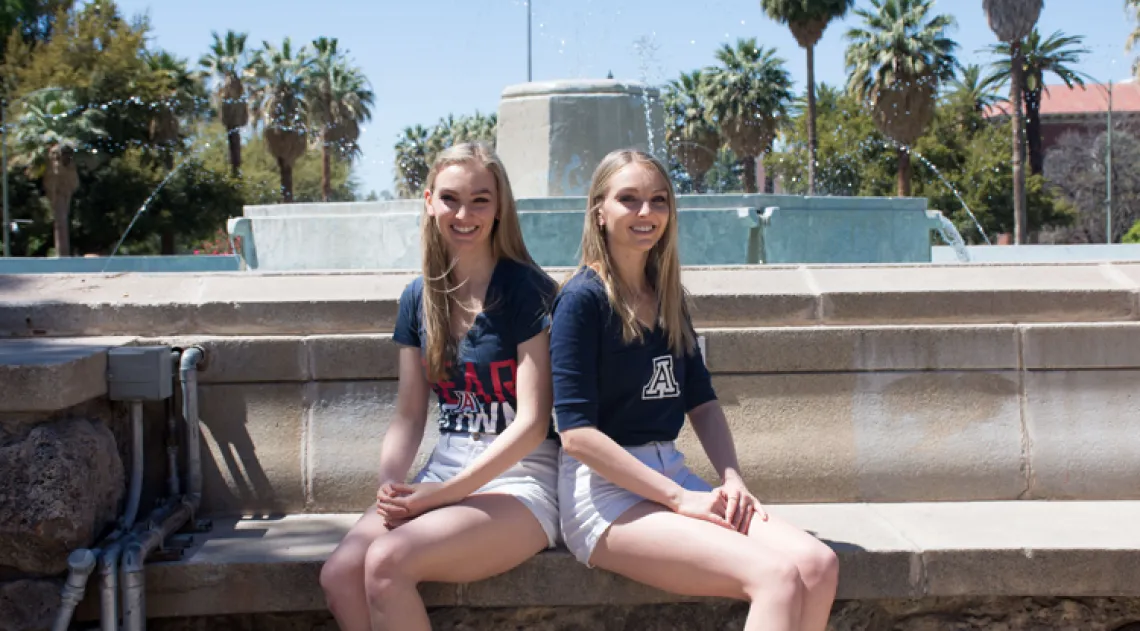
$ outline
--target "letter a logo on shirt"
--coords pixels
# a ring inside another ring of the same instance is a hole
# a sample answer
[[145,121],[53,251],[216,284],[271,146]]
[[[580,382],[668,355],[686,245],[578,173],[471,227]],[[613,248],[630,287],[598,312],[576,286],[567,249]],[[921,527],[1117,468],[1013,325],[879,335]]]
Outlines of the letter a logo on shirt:
[[642,396],[643,400],[654,400],[680,396],[680,390],[673,369],[673,356],[667,355],[653,359],[653,372],[648,382],[643,389]]

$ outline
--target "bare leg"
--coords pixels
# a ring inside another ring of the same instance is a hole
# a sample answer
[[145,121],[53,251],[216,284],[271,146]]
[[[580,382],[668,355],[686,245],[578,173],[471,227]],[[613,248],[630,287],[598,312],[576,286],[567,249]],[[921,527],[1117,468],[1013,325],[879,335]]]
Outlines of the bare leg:
[[480,580],[505,572],[517,566],[545,548],[547,537],[539,522],[520,500],[506,495],[480,494],[469,497],[461,503],[426,513],[398,527],[385,536],[376,539],[367,552],[364,583],[371,612],[372,631],[430,631],[430,624],[424,604],[416,588],[417,584],[424,581],[462,583]]
[[838,561],[831,548],[803,530],[773,515],[769,515],[769,521],[752,520],[748,536],[769,548],[778,550],[796,565],[803,584],[803,605],[801,623],[803,631],[825,631],[835,596],[838,580]]
[[643,502],[623,514],[601,538],[591,558],[591,564],[663,590],[684,595],[722,597],[750,601],[751,605],[744,629],[748,631],[800,631],[800,615],[802,607],[802,585],[796,566],[783,555],[759,541],[713,524],[673,513],[654,503]]
[[366,554],[373,542],[389,532],[382,517],[370,508],[352,528],[321,569],[320,581],[329,608],[342,631],[370,631],[369,608],[364,583]]

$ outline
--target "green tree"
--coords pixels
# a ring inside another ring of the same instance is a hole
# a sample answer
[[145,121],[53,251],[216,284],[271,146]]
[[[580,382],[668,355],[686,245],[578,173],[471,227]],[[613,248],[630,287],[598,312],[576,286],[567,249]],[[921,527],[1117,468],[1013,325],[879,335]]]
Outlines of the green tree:
[[70,256],[72,251],[70,243],[70,200],[79,186],[79,163],[89,150],[90,143],[106,133],[101,126],[101,110],[80,108],[72,94],[59,91],[46,91],[29,95],[23,102],[23,110],[17,119],[13,165],[24,168],[31,179],[41,179],[44,193],[52,209],[56,256]]
[[394,182],[396,193],[400,198],[414,198],[422,193],[430,167],[429,156],[429,143],[431,139],[431,132],[426,128],[419,125],[404,128],[400,137],[395,145]]
[[326,202],[332,198],[331,165],[334,152],[340,157],[350,159],[359,153],[358,141],[362,125],[370,120],[374,96],[362,71],[350,64],[338,47],[337,39],[320,38],[312,43],[316,53],[307,81],[309,93],[307,97],[310,107],[311,127],[315,129],[320,141],[322,157],[322,194]]
[[242,148],[241,131],[249,122],[250,114],[243,77],[248,72],[246,46],[248,34],[228,30],[224,38],[214,31],[211,52],[201,57],[199,65],[211,80],[213,85],[212,96],[213,102],[219,117],[227,131],[227,139],[230,155],[229,160],[234,177],[240,175],[242,160]]
[[1010,45],[1011,63],[1010,100],[1012,114],[1010,118],[1012,131],[1012,168],[1014,181],[1013,198],[1015,225],[1014,238],[1015,244],[1024,244],[1027,230],[1025,176],[1024,170],[1025,146],[1023,104],[1023,84],[1022,40],[1032,32],[1044,5],[1044,0],[983,0],[983,8],[990,27],[1000,41]]
[[705,96],[708,88],[706,76],[700,69],[687,73],[682,73],[678,79],[671,80],[664,90],[663,101],[666,121],[665,130],[666,143],[671,153],[691,178],[695,192],[704,192],[704,177],[716,161],[720,140],[718,132],[711,122],[705,103]]
[[715,53],[720,66],[707,69],[706,96],[710,117],[720,129],[723,142],[741,159],[744,170],[744,188],[747,193],[758,192],[756,177],[756,157],[768,153],[775,137],[778,123],[786,115],[788,105],[791,100],[791,78],[781,58],[777,57],[775,50],[758,47],[754,38],[738,40],[735,46],[725,45]]
[[761,6],[770,18],[784,24],[788,25],[799,46],[805,49],[807,58],[807,75],[806,90],[807,112],[807,125],[810,159],[808,163],[807,190],[809,195],[815,195],[816,161],[817,151],[816,102],[814,72],[814,49],[830,22],[843,17],[854,4],[854,0],[761,0]]
[[[1082,47],[1083,36],[1066,36],[1059,30],[1044,40],[1036,28],[1021,43],[1022,74],[1025,115],[1025,126],[1031,175],[1042,173],[1044,162],[1043,140],[1040,115],[1041,95],[1047,90],[1044,77],[1047,72],[1056,75],[1070,90],[1075,84],[1084,87],[1088,75],[1073,68],[1089,50]],[[1012,46],[1006,42],[991,46],[991,51],[998,56],[990,80],[1003,84],[1011,80]]]
[[984,76],[982,66],[974,64],[970,64],[963,67],[960,72],[949,85],[951,97],[978,114],[982,114],[989,108],[997,104],[1002,100],[997,91],[997,87],[1002,82],[992,74]]
[[957,61],[953,53],[958,45],[945,34],[955,23],[949,15],[929,16],[935,0],[870,0],[874,10],[856,9],[855,13],[863,20],[863,28],[852,28],[847,32],[848,45],[845,61],[849,73],[848,90],[870,104],[876,125],[886,136],[898,144],[897,196],[904,197],[911,195],[911,167],[908,149],[922,134],[933,117],[940,84],[953,79]]
[[293,179],[293,168],[297,160],[305,154],[310,131],[308,124],[310,108],[308,82],[312,61],[305,46],[295,49],[287,37],[280,48],[266,41],[262,50],[256,51],[250,65],[255,84],[256,109],[261,113],[265,127],[263,135],[267,149],[277,162],[281,184],[281,198],[284,203],[294,202]]
[[1122,238],[1121,242],[1131,244],[1140,244],[1140,221],[1137,221],[1127,232]]

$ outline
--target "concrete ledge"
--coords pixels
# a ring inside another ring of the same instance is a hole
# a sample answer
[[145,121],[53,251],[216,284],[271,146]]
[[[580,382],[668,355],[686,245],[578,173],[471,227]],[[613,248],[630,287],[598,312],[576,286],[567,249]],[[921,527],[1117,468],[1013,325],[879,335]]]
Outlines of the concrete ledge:
[[[1140,320],[1140,271],[1126,264],[1073,264],[1061,265],[1017,265],[686,268],[683,278],[693,297],[695,323],[700,327],[753,327],[821,325],[996,324],[1060,322],[1123,322]],[[415,273],[329,273],[291,274],[233,273],[197,274],[41,275],[0,276],[0,336],[159,335],[303,335],[381,333],[392,330],[399,294]],[[569,269],[548,269],[555,278],[564,278]]]
[[120,337],[98,337],[77,339],[48,339],[0,340],[0,412],[57,412],[107,394],[107,351],[112,348],[129,344],[134,338]]
[[[834,548],[841,559],[840,600],[968,596],[1140,596],[1140,532],[1133,526],[1140,518],[1140,502],[1012,502],[981,503],[837,504],[771,506],[772,512],[815,534]],[[216,522],[214,531],[197,543],[181,561],[147,565],[147,614],[152,617],[307,611],[325,608],[317,577],[321,565],[358,515],[308,515],[269,519]],[[545,552],[512,571],[488,580],[468,585],[426,584],[421,590],[428,606],[506,607],[656,603],[692,600],[654,590],[601,570],[589,570],[560,550]],[[94,600],[90,597],[80,614],[92,617]]]

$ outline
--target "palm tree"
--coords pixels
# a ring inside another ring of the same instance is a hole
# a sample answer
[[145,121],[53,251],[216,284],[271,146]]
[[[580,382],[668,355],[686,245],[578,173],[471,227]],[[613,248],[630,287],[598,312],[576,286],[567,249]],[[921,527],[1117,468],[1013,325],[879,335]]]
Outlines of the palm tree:
[[897,144],[898,162],[897,192],[900,197],[910,196],[911,166],[909,148],[922,134],[934,116],[939,84],[953,79],[957,61],[954,55],[957,43],[947,37],[945,32],[956,23],[950,15],[929,16],[935,0],[870,0],[874,10],[856,9],[855,13],[864,20],[864,27],[850,29],[846,37],[850,41],[845,59],[849,77],[847,88],[853,95],[870,104],[876,127]]
[[716,162],[720,141],[717,130],[710,122],[705,102],[707,76],[699,69],[688,73],[682,73],[678,79],[671,80],[665,89],[663,99],[666,118],[666,141],[676,158],[689,174],[696,192],[704,192],[704,177]]
[[371,108],[374,102],[374,95],[361,69],[351,66],[337,47],[337,40],[322,37],[312,42],[316,53],[308,79],[311,126],[317,130],[322,150],[322,198],[328,202],[332,196],[331,175],[331,161],[333,151],[337,151],[341,158],[350,158],[359,152],[358,142],[362,125],[371,119]]
[[429,144],[431,140],[431,132],[427,129],[420,125],[404,128],[400,138],[395,145],[395,186],[397,194],[402,198],[414,198],[422,193],[430,167],[429,156]]
[[799,46],[806,50],[807,60],[807,84],[806,89],[808,113],[808,135],[809,149],[808,172],[808,195],[815,195],[815,178],[818,143],[816,132],[816,107],[814,77],[814,49],[831,20],[842,18],[854,4],[854,0],[761,0],[761,5],[770,18],[784,24],[788,25]]
[[232,172],[235,177],[239,176],[241,164],[241,129],[248,124],[250,116],[242,78],[246,72],[246,43],[248,34],[228,30],[224,38],[213,32],[214,41],[210,53],[201,57],[199,63],[205,73],[212,77],[214,86],[213,101],[227,134]]
[[1026,215],[1025,175],[1023,166],[1025,149],[1022,92],[1024,83],[1022,75],[1021,42],[1034,28],[1044,4],[1044,0],[983,0],[983,8],[991,28],[999,40],[1010,45],[1011,69],[1010,94],[1013,146],[1012,165],[1014,185],[1014,244],[1021,244],[1025,242],[1027,220]]
[[[1071,90],[1075,84],[1084,87],[1088,75],[1071,67],[1080,63],[1080,57],[1091,52],[1082,46],[1083,36],[1066,36],[1060,30],[1043,40],[1039,31],[1035,28],[1021,43],[1022,73],[1022,91],[1024,95],[1026,120],[1025,127],[1028,145],[1030,170],[1032,174],[1042,174],[1044,158],[1040,112],[1041,96],[1047,89],[1044,83],[1044,76],[1047,72],[1055,75]],[[991,79],[1003,85],[1010,80],[1012,52],[1010,43],[1000,43],[990,48],[998,56]]]
[[177,57],[166,51],[146,52],[145,58],[148,68],[160,86],[159,91],[165,97],[149,122],[149,134],[151,142],[163,149],[167,149],[181,138],[181,119],[199,111],[197,104],[205,95],[203,87],[197,76],[189,70],[186,60]]
[[266,41],[263,50],[256,51],[249,71],[255,82],[254,99],[265,126],[264,134],[267,150],[276,160],[280,174],[283,203],[291,203],[293,199],[293,166],[305,152],[309,134],[308,121],[310,114],[309,92],[307,88],[312,63],[305,45],[294,51],[290,38],[286,37],[280,49]]
[[982,114],[989,108],[996,105],[1002,100],[997,91],[997,87],[1002,82],[992,75],[983,76],[981,66],[976,64],[969,64],[961,69],[960,75],[956,76],[950,84],[951,96],[967,106],[976,114]]
[[31,179],[42,178],[43,189],[52,209],[56,256],[71,256],[69,220],[71,198],[79,186],[78,163],[88,144],[107,135],[102,126],[103,112],[97,109],[80,109],[72,92],[56,91],[32,93],[24,99],[24,109],[16,122],[14,165],[24,167]]
[[758,47],[754,38],[738,40],[735,47],[725,44],[715,55],[722,66],[707,69],[707,97],[712,120],[719,126],[723,140],[741,161],[744,168],[744,188],[746,193],[758,193],[756,177],[756,157],[767,152],[771,147],[779,120],[786,115],[788,104],[792,100],[791,79],[782,59],[776,56],[776,50]]
[[[1125,0],[1125,7],[1131,18],[1136,24],[1126,43],[1126,49],[1130,52],[1140,41],[1140,0]],[[1134,64],[1134,72],[1140,69]]]

